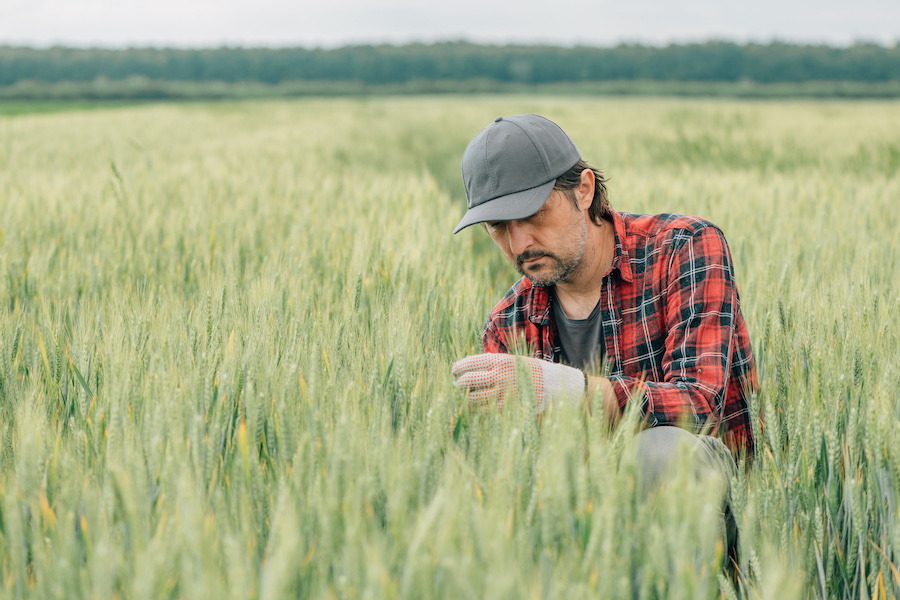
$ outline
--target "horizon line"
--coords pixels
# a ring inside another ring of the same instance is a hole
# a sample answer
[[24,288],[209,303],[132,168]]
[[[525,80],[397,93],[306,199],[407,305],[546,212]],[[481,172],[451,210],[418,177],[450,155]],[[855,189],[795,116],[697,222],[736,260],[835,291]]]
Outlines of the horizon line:
[[349,40],[337,44],[290,42],[266,43],[226,41],[195,44],[191,43],[139,41],[123,43],[60,41],[42,42],[0,39],[0,48],[47,50],[55,49],[124,51],[129,50],[173,50],[198,51],[228,49],[263,50],[286,50],[295,49],[332,51],[349,48],[372,47],[384,47],[433,46],[456,44],[498,48],[507,47],[525,47],[609,49],[626,46],[630,46],[662,49],[669,47],[689,46],[721,43],[743,47],[754,46],[784,45],[802,47],[851,48],[857,46],[876,46],[888,49],[900,47],[900,37],[889,40],[870,39],[858,37],[847,43],[817,39],[789,39],[778,35],[762,39],[740,39],[717,36],[693,39],[647,40],[625,38],[609,42],[596,42],[578,41],[568,44],[550,41],[522,41],[518,40],[496,41],[479,40],[461,36],[426,40],[419,39],[399,40]]

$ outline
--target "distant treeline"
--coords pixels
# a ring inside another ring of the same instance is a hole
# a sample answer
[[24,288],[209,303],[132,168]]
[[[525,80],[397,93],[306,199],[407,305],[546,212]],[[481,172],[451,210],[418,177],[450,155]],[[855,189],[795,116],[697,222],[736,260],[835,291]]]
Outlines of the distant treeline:
[[407,84],[413,82],[487,81],[502,84],[542,85],[547,84],[620,81],[749,82],[768,84],[821,81],[873,83],[900,81],[900,42],[891,47],[870,44],[836,47],[780,43],[740,45],[723,41],[658,47],[626,44],[613,47],[494,46],[460,42],[427,44],[351,46],[333,49],[223,47],[214,49],[179,49],[159,48],[101,49],[0,47],[0,86],[11,86],[20,82],[86,82],[135,78],[157,81],[243,83],[252,82],[273,86],[287,82],[355,82],[370,86]]

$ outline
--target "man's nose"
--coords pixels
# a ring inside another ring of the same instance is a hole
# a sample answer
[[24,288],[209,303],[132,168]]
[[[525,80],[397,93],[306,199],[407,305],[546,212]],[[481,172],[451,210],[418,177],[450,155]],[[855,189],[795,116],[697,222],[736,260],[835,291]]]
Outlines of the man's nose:
[[516,256],[522,253],[530,247],[533,240],[528,225],[520,221],[509,221],[507,224],[507,233],[509,241],[510,251]]

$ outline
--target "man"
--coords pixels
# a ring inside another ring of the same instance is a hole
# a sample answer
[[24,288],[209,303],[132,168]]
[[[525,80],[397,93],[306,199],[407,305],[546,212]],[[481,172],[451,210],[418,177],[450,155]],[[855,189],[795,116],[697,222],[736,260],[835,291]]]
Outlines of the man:
[[[754,441],[747,398],[758,387],[748,333],[743,319],[728,246],[719,228],[701,219],[670,214],[651,216],[620,213],[611,209],[602,173],[585,163],[571,138],[556,124],[536,114],[497,118],[470,141],[461,163],[469,209],[453,233],[480,222],[508,260],[522,276],[490,313],[482,338],[484,352],[455,362],[451,371],[473,407],[501,406],[516,393],[517,359],[530,374],[538,413],[557,403],[597,402],[613,423],[629,403],[639,402],[646,429],[635,437],[635,450],[643,482],[654,485],[683,446],[696,455],[700,469],[719,471],[727,480],[735,465],[720,439],[739,457],[753,454]],[[507,354],[524,343],[534,357],[517,358]]]

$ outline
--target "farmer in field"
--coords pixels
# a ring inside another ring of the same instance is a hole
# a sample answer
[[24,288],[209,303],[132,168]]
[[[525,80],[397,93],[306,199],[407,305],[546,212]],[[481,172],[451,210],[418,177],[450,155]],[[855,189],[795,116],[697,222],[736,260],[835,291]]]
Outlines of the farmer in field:
[[[610,206],[602,173],[585,163],[571,138],[556,124],[538,115],[499,117],[471,140],[462,157],[462,171],[469,209],[453,233],[480,222],[512,266],[523,276],[491,311],[482,338],[484,353],[463,358],[453,365],[452,374],[472,407],[491,408],[513,399],[519,374],[530,373],[538,414],[553,405],[588,403],[588,410],[602,410],[614,423],[628,404],[638,401],[646,428],[631,442],[643,483],[656,484],[680,449],[687,449],[698,468],[720,472],[727,480],[734,467],[731,453],[746,457],[755,449],[747,397],[756,387],[756,374],[747,329],[743,320],[729,249],[721,231],[705,219],[669,214],[651,216],[615,212]],[[516,358],[507,353],[523,346],[534,356]]]

